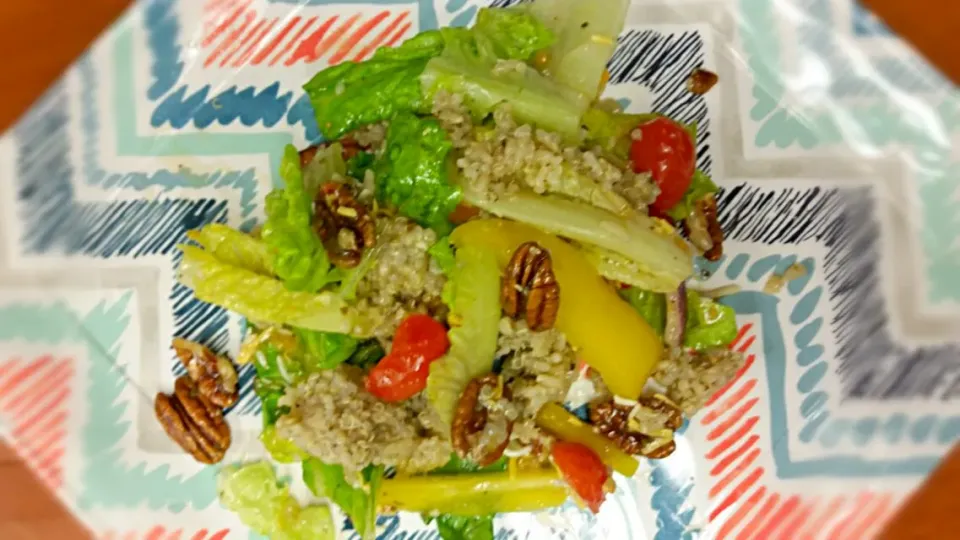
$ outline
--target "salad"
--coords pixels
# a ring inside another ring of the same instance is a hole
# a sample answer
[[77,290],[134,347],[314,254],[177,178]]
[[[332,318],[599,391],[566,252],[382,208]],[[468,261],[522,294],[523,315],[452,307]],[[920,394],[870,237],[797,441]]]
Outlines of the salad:
[[[702,290],[694,274],[694,258],[718,259],[723,251],[723,234],[717,219],[716,186],[696,165],[696,128],[655,113],[628,114],[601,96],[610,74],[605,69],[625,20],[629,1],[540,0],[522,7],[480,10],[474,26],[426,31],[393,48],[382,48],[365,62],[347,62],[318,72],[306,85],[324,141],[301,150],[287,146],[280,171],[285,186],[266,195],[266,221],[248,233],[215,223],[189,233],[177,278],[203,300],[244,316],[249,328],[235,362],[256,366],[255,392],[262,402],[262,443],[274,461],[299,471],[315,502],[302,505],[269,461],[228,465],[219,472],[220,501],[254,530],[275,539],[335,538],[332,505],[339,507],[361,538],[375,538],[378,514],[418,512],[446,539],[493,539],[493,518],[498,513],[540,511],[573,500],[595,513],[613,490],[612,472],[633,476],[641,459],[663,459],[675,450],[674,434],[744,363],[729,347],[738,331],[734,310],[716,301],[728,290]],[[233,362],[198,343],[178,339],[172,344],[186,371],[171,394],[157,394],[156,415],[171,438],[198,461],[212,465],[225,459],[232,437],[223,412],[237,400],[238,382]],[[691,75],[689,91],[702,94],[716,82],[716,76],[700,69]]]

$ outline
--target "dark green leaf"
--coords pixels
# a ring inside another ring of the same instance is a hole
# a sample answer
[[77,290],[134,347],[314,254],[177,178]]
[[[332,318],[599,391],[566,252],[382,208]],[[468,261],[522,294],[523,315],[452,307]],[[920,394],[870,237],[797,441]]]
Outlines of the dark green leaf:
[[293,331],[298,338],[303,356],[301,361],[308,372],[332,369],[344,362],[353,355],[358,346],[359,342],[356,338],[343,334],[313,331],[298,328]]
[[372,166],[375,160],[375,156],[373,153],[365,152],[359,152],[346,162],[347,175],[359,181],[363,180],[367,170],[372,168]]
[[370,339],[359,344],[356,350],[353,354],[347,361],[348,364],[367,370],[376,365],[386,354],[383,348],[377,339]]
[[437,529],[442,540],[493,540],[494,536],[493,523],[493,516],[483,516],[467,517],[444,514],[436,518]]
[[354,526],[361,538],[372,538],[375,534],[376,508],[375,495],[383,476],[383,466],[369,466],[363,470],[363,477],[366,485],[362,487],[355,487],[346,480],[343,467],[339,465],[328,465],[315,458],[309,458],[302,461],[302,479],[315,496],[328,498],[340,507],[353,522]]

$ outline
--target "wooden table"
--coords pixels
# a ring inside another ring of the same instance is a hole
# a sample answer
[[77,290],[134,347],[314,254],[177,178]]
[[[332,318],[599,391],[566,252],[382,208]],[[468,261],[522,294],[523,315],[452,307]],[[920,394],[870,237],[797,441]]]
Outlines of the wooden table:
[[[3,0],[0,4],[0,86],[3,90],[3,98],[0,102],[0,129],[6,129],[32,103],[105,27],[129,4],[129,0],[47,0],[43,2],[29,2],[25,0]],[[0,444],[0,540],[68,540],[86,538],[85,532],[61,506],[35,482],[32,476],[6,447]],[[864,0],[897,31],[910,39],[955,81],[960,80],[960,55],[957,40],[960,35],[960,3],[955,0]],[[960,498],[956,495],[960,482],[960,450],[955,450],[890,527],[885,539],[932,539],[960,538]]]

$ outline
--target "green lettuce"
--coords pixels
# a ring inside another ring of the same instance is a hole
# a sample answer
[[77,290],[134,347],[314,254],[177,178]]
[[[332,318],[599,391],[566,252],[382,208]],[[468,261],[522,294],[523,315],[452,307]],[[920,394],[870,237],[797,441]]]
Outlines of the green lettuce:
[[265,462],[257,462],[241,466],[229,466],[222,468],[217,477],[219,500],[223,507],[237,514],[242,522],[256,532],[273,540],[333,540],[337,534],[329,507],[325,505],[314,505],[302,507],[291,494],[288,487],[279,482],[271,465]]
[[196,246],[182,245],[178,247],[183,254],[178,277],[180,282],[193,290],[196,297],[202,301],[218,305],[235,312],[251,320],[280,325],[288,325],[314,330],[344,333],[349,333],[358,328],[364,328],[359,314],[344,303],[338,295],[329,292],[317,293],[290,290],[281,282],[252,270],[224,262],[212,254]]
[[484,8],[479,11],[472,33],[478,41],[486,41],[492,53],[498,58],[527,61],[538,51],[552,45],[556,41],[553,33],[544,26],[542,22],[532,15],[527,10],[514,8],[496,9]]
[[286,187],[271,192],[266,198],[266,220],[262,234],[263,240],[273,254],[273,266],[278,276],[291,291],[317,292],[330,282],[330,264],[325,247],[311,227],[313,202],[315,191],[308,191],[305,187],[298,151],[291,145],[287,145],[281,165],[280,173]]
[[456,265],[455,258],[455,253],[448,236],[441,238],[432,246],[428,249],[428,253],[440,268],[443,273],[448,276],[452,274]]
[[619,290],[621,296],[651,325],[658,335],[662,336],[665,328],[666,320],[666,299],[664,294],[653,292],[635,287]]
[[445,43],[439,31],[427,31],[412,38],[395,48],[381,48],[368,60],[360,63],[347,62],[325,69],[312,78],[304,87],[314,109],[320,131],[327,140],[336,140],[348,132],[364,125],[392,119],[397,113],[429,110],[429,105],[424,101],[419,78],[430,58],[440,54]]
[[369,369],[376,365],[386,354],[378,339],[370,339],[360,343],[351,357],[347,361],[347,363],[365,370]]
[[468,517],[443,514],[435,518],[436,525],[439,535],[442,540],[494,540],[493,515]]
[[302,361],[307,372],[313,372],[322,370],[333,369],[350,358],[358,348],[359,340],[346,334],[326,332],[319,332],[301,329],[293,329],[302,349]]
[[363,181],[367,170],[372,168],[375,158],[373,153],[360,151],[346,162],[346,174],[351,177],[359,181]]
[[452,421],[455,407],[466,385],[473,379],[491,372],[495,357],[501,309],[499,299],[500,271],[495,254],[482,248],[465,245],[458,247],[456,254],[456,266],[450,280],[453,300],[450,317],[459,322],[448,332],[450,347],[445,356],[431,365],[426,388],[428,400],[448,426]]
[[377,198],[381,201],[396,206],[401,214],[442,233],[448,232],[451,228],[448,218],[461,199],[461,190],[449,182],[449,172],[454,166],[449,155],[453,145],[437,121],[432,118],[420,118],[412,114],[405,113],[396,116],[389,126],[383,154],[375,165]]
[[694,208],[696,202],[708,195],[719,191],[717,186],[708,175],[699,170],[696,170],[690,184],[681,201],[666,212],[674,221],[681,221],[690,216]]
[[633,140],[630,134],[640,125],[658,117],[656,113],[638,114],[631,114],[620,112],[615,112],[596,107],[592,107],[585,112],[581,122],[586,143],[591,146],[596,145],[621,160],[626,161],[630,160],[630,150]]
[[371,539],[376,537],[376,494],[384,473],[383,466],[368,466],[363,470],[363,484],[359,488],[348,482],[344,475],[344,468],[340,465],[328,465],[315,458],[302,461],[302,477],[305,484],[317,497],[325,497],[336,503],[352,521],[357,532],[362,539]]
[[234,266],[240,267],[267,276],[274,275],[273,262],[268,247],[261,241],[249,235],[222,224],[213,223],[196,230],[192,230],[187,233],[188,238],[198,244],[206,251],[225,263]]
[[716,302],[708,298],[703,297],[695,291],[687,290],[687,318],[683,346],[697,350],[704,350],[712,348],[729,346],[736,337],[738,330],[736,319],[736,313],[733,308]]

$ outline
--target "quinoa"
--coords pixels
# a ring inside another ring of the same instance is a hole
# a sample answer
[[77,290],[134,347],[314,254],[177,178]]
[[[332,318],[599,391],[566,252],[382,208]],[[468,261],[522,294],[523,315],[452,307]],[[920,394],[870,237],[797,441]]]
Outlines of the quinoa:
[[380,215],[376,218],[377,232],[376,258],[372,267],[358,283],[356,309],[366,314],[375,322],[373,333],[387,348],[399,323],[410,313],[426,313],[441,319],[446,316],[446,308],[441,299],[441,294],[446,278],[436,263],[428,253],[429,248],[438,241],[435,231],[421,227],[411,220],[397,216]]
[[[455,148],[463,152],[457,163],[470,189],[492,201],[521,189],[529,189],[539,194],[556,193],[579,198],[597,206],[620,213],[630,209],[646,213],[647,206],[658,196],[658,189],[648,174],[637,174],[626,168],[619,167],[597,153],[565,145],[560,135],[536,128],[530,124],[517,125],[507,104],[494,109],[492,127],[474,128],[471,117],[460,96],[439,91],[434,101],[433,112],[450,136]],[[497,69],[512,69],[508,64]],[[583,186],[584,178],[592,185]]]
[[387,123],[374,123],[362,127],[353,132],[349,135],[362,147],[377,151],[381,148],[386,138]]
[[710,350],[703,352],[690,352],[680,349],[675,349],[663,357],[651,377],[666,388],[666,394],[688,417],[692,417],[710,398],[714,394],[732,379],[743,364],[744,358],[742,354],[724,348]]
[[290,407],[291,412],[277,420],[278,435],[292,440],[302,449],[326,463],[343,465],[346,479],[355,482],[361,470],[369,464],[392,466],[404,473],[427,472],[443,465],[449,460],[452,449],[448,437],[436,429],[437,421],[423,398],[418,397],[399,404],[385,403],[364,390],[362,371],[352,366],[342,365],[336,368],[312,374],[307,380],[289,389],[280,401],[281,405]]
[[509,318],[501,318],[497,357],[505,357],[502,371],[505,387],[509,390],[513,404],[517,407],[516,419],[511,438],[511,448],[528,447],[544,440],[546,436],[535,426],[535,416],[542,406],[550,402],[562,403],[575,377],[576,354],[562,333],[556,329],[537,332],[530,331],[524,321],[515,321]]

